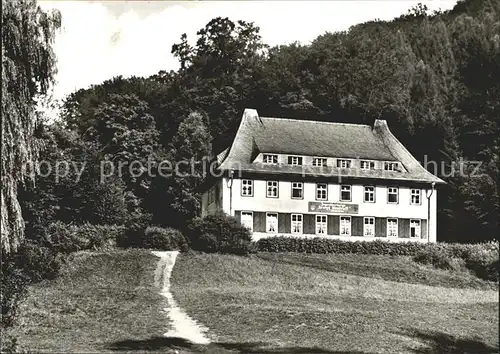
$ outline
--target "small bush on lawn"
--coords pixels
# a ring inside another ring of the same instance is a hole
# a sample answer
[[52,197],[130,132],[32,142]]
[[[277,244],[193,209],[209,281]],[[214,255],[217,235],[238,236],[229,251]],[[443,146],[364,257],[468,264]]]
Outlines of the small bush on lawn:
[[191,243],[195,243],[194,247],[198,250],[202,250],[207,253],[216,253],[218,250],[218,244],[217,237],[214,235],[210,233],[202,233],[196,240]]
[[90,249],[94,250],[103,248],[109,246],[114,245],[116,239],[120,237],[124,232],[124,227],[115,225],[94,225],[87,223],[80,225],[70,224],[66,224],[58,221],[49,225],[45,232],[45,240],[56,252],[67,253]]
[[194,218],[188,227],[187,235],[192,249],[199,251],[210,253],[224,253],[242,255],[247,255],[256,252],[256,248],[251,239],[251,234],[249,230],[243,226],[233,217],[224,214],[208,215],[204,218]]
[[1,274],[1,283],[2,327],[7,327],[12,325],[17,315],[20,302],[25,296],[28,285],[45,279],[53,279],[58,275],[61,265],[64,259],[63,255],[57,253],[52,249],[26,240],[21,246],[15,254],[4,254],[2,251]]
[[478,248],[471,248],[464,256],[466,267],[472,271],[480,278],[491,281],[499,282],[499,254],[498,250],[489,250],[485,248]]
[[427,247],[427,248],[418,252],[413,258],[414,261],[423,264],[429,264],[439,269],[455,270],[459,268],[459,263],[458,265],[457,258],[452,258],[452,252],[444,247]]
[[141,247],[146,248],[151,248],[163,250],[179,250],[184,252],[188,250],[189,248],[188,244],[185,237],[179,230],[171,228],[164,228],[154,226],[146,228],[141,245]]

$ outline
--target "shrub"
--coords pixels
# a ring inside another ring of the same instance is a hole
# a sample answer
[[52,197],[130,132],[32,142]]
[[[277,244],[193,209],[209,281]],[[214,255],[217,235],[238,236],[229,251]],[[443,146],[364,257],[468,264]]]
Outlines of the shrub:
[[45,233],[45,240],[55,251],[63,253],[69,253],[87,249],[95,250],[111,246],[115,244],[115,240],[120,238],[125,230],[123,226],[111,225],[94,225],[87,223],[81,225],[67,224],[58,221],[49,225]]
[[411,242],[392,243],[379,240],[373,241],[358,241],[352,242],[335,239],[322,238],[318,237],[310,238],[304,238],[280,236],[260,239],[257,243],[257,247],[259,251],[270,252],[281,252],[326,253],[335,253],[339,254],[352,253],[383,255],[395,255],[410,256],[415,254],[420,250],[426,248],[427,244]]
[[153,248],[163,250],[175,250],[186,251],[189,249],[188,244],[185,237],[179,230],[171,228],[164,228],[154,226],[146,228],[140,246],[144,248]]
[[44,279],[54,279],[59,273],[60,268],[65,259],[64,255],[49,247],[44,246],[37,243],[29,242],[24,242],[15,258],[16,267],[22,270],[23,273],[27,278],[30,283],[38,282]]
[[443,247],[428,247],[420,251],[413,257],[413,261],[423,264],[429,264],[439,269],[446,269],[450,270],[457,269],[457,265],[456,258],[452,258],[452,253],[450,250]]
[[247,255],[256,252],[256,248],[251,239],[251,234],[249,230],[243,226],[233,217],[224,214],[208,215],[204,218],[194,218],[187,229],[187,235],[192,249],[199,251],[210,253],[225,253],[241,255]]
[[146,228],[147,228],[150,220],[149,216],[143,213],[137,212],[134,216],[130,218],[129,222],[125,225],[124,232],[116,237],[116,245],[123,248],[136,247],[141,247],[144,237]]
[[117,236],[116,241],[116,245],[123,248],[136,247],[140,247],[141,242],[144,238],[145,231],[145,227],[138,225],[130,225],[125,227],[125,231]]
[[53,249],[29,241],[25,241],[16,253],[7,255],[2,252],[1,279],[2,324],[3,328],[12,325],[17,315],[19,305],[26,293],[28,285],[45,279],[52,279],[57,276],[64,258],[61,254],[56,253]]
[[1,289],[2,287],[1,295],[2,317],[2,327],[7,327],[12,325],[17,315],[20,302],[25,296],[29,279],[23,272],[21,268],[17,267],[13,261],[13,257],[2,256]]
[[217,237],[214,235],[210,233],[202,233],[196,240],[191,242],[197,250],[202,250],[207,253],[216,253],[218,250],[218,244]]
[[498,250],[489,250],[483,247],[481,248],[477,247],[469,250],[464,256],[466,267],[472,271],[480,278],[491,281],[499,281],[499,255]]

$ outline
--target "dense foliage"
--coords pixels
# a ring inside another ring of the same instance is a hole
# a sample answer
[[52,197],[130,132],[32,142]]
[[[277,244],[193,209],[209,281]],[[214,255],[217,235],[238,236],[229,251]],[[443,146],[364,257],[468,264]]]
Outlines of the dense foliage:
[[252,241],[250,231],[239,223],[235,218],[222,213],[214,215],[210,215],[203,218],[194,218],[187,228],[186,234],[190,242],[190,246],[193,250],[210,253],[219,253],[228,254],[247,255],[256,251],[255,245]]
[[151,226],[153,227],[148,227],[145,231],[143,240],[140,246],[144,248],[149,248],[162,250],[167,251],[177,250],[180,251],[187,251],[189,248],[187,240],[184,236],[179,230],[171,228],[165,228],[157,227]]
[[[234,135],[245,107],[256,108],[261,115],[371,124],[375,118],[386,118],[392,131],[428,169],[449,183],[440,191],[438,237],[442,241],[478,241],[496,239],[499,234],[499,160],[500,34],[499,1],[466,0],[458,3],[452,11],[429,13],[424,4],[412,9],[407,14],[388,22],[374,21],[354,26],[347,31],[321,35],[309,45],[293,44],[269,48],[260,38],[258,26],[242,21],[234,22],[226,18],[215,18],[199,31],[196,44],[192,46],[185,35],[171,49],[182,65],[178,71],[162,72],[147,78],[116,78],[73,93],[65,99],[61,120],[85,144],[92,144],[102,159],[125,162],[155,160],[167,160],[173,164],[194,158],[198,169],[204,156],[212,156],[227,147]],[[199,172],[188,178],[144,174],[134,180],[127,171],[118,180],[106,182],[108,186],[116,184],[112,190],[123,190],[127,197],[128,212],[134,211],[159,225],[180,228],[199,212],[200,202],[198,187],[202,177]]]
[[18,184],[29,180],[32,172],[32,164],[36,157],[36,147],[32,138],[36,120],[35,101],[39,96],[45,94],[53,80],[55,69],[55,57],[51,46],[56,30],[60,27],[61,21],[59,12],[47,13],[38,8],[35,0],[14,0],[2,2],[2,106],[1,110],[2,122],[1,187],[1,242],[2,252],[8,253],[14,252],[21,243],[24,235],[24,225],[20,206],[17,198]]
[[123,248],[140,248],[153,249],[165,251],[171,251],[176,250],[184,252],[188,250],[189,246],[186,237],[179,230],[169,227],[164,228],[156,226],[149,226],[145,228],[141,227],[138,225],[132,225],[124,231],[125,232],[118,234],[116,240],[116,245]]
[[[60,14],[42,12],[34,0],[2,1],[2,162],[1,173],[2,313],[9,324],[27,283],[56,275],[63,253],[102,247],[116,238],[118,245],[172,249],[186,247],[180,228],[193,249],[208,252],[247,254],[254,251],[248,231],[232,218],[220,215],[199,219],[200,206],[200,184],[204,177],[204,162],[227,147],[236,132],[244,107],[256,108],[260,115],[370,124],[377,118],[386,119],[392,131],[427,168],[447,182],[438,199],[438,241],[477,242],[499,238],[500,155],[500,0],[460,0],[452,11],[431,13],[422,4],[390,22],[374,21],[354,26],[347,31],[321,35],[308,45],[292,44],[269,48],[262,40],[255,24],[216,17],[197,33],[197,43],[192,46],[184,34],[171,52],[181,62],[179,71],[161,72],[148,78],[118,77],[68,95],[64,102],[59,120],[50,124],[37,120],[36,99],[47,92],[55,71],[55,59],[51,47],[55,31],[61,24]],[[457,258],[482,278],[498,279],[498,253],[476,246],[431,246],[415,244],[349,243],[323,239],[273,239],[258,241],[260,249],[275,252],[353,252],[415,256],[418,261],[451,268]],[[46,164],[38,170],[36,186],[28,182],[33,175],[37,155]],[[171,173],[162,173],[162,162],[167,161]]]

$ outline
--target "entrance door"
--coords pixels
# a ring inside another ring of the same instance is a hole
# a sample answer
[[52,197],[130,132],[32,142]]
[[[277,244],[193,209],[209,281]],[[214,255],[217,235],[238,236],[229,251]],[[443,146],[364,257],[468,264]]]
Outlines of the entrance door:
[[248,212],[242,211],[241,214],[241,224],[247,228],[250,229],[251,232],[253,232],[253,214],[252,212]]

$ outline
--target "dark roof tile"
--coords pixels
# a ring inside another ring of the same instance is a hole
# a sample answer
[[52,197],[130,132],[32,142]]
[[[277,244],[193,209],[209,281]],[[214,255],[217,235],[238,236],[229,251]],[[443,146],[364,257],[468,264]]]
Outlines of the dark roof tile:
[[[445,183],[423,168],[420,164],[394,136],[390,131],[385,120],[376,120],[374,126],[301,120],[278,118],[259,117],[256,111],[252,109],[246,109],[235,138],[228,152],[218,156],[223,160],[218,168],[225,170],[235,169],[266,174],[286,173],[316,176],[339,176],[353,177]],[[316,167],[309,166],[266,165],[252,161],[259,152],[275,153],[325,157],[350,158],[357,158],[390,161],[399,161],[405,167],[403,172],[377,170],[366,171],[352,168],[341,171],[333,167],[321,170]]]

